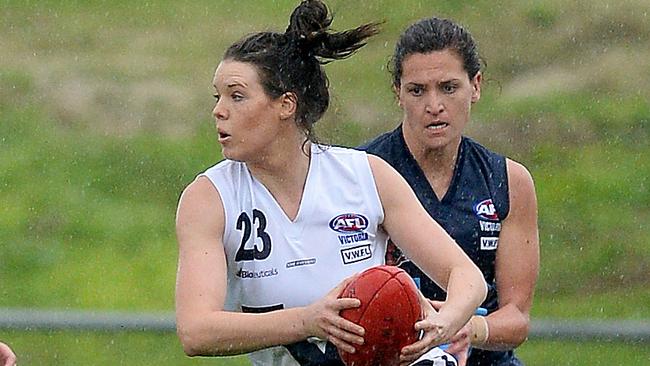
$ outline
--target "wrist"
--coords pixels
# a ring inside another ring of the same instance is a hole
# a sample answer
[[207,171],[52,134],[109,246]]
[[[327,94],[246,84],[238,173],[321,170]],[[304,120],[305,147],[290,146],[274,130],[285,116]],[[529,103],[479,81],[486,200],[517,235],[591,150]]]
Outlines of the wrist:
[[310,328],[309,318],[310,312],[308,307],[298,307],[285,310],[293,313],[291,321],[289,323],[290,325],[289,330],[291,334],[291,338],[295,338],[297,342],[298,341],[304,340],[312,336],[313,329]]
[[471,326],[470,342],[472,346],[477,347],[483,346],[487,343],[489,336],[489,328],[487,320],[484,316],[475,315],[470,318],[469,322]]

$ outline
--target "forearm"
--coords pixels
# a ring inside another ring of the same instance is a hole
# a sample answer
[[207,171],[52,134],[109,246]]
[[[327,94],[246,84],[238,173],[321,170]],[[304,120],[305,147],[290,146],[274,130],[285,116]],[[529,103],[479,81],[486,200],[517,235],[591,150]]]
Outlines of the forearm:
[[303,340],[308,337],[303,322],[303,308],[294,308],[261,314],[249,314],[221,311],[211,313],[204,316],[190,316],[178,320],[177,331],[185,352],[190,356],[221,356],[243,354],[261,349],[284,344],[288,344]]
[[483,278],[478,269],[473,267],[464,267],[456,268],[451,272],[447,288],[447,299],[439,311],[444,314],[448,313],[453,314],[453,318],[456,322],[457,330],[461,328],[469,319],[484,300],[487,293],[487,287]]
[[501,351],[513,349],[519,346],[527,339],[530,323],[528,314],[521,312],[515,305],[507,305],[486,316],[488,331],[487,340],[473,344],[474,347],[488,350]]

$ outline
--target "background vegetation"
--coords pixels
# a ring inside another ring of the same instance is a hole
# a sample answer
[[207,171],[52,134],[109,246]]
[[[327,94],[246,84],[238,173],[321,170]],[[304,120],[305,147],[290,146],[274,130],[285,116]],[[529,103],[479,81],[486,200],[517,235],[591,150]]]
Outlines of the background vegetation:
[[[196,174],[220,159],[210,114],[212,104],[211,77],[225,47],[246,33],[266,29],[283,30],[296,0],[258,1],[240,0],[128,2],[112,1],[24,1],[0,0],[0,307],[153,311],[172,311],[176,255],[173,222],[179,192]],[[354,58],[327,66],[333,97],[332,107],[318,128],[322,137],[331,143],[355,145],[396,126],[400,118],[385,66],[399,33],[409,23],[431,14],[455,19],[473,31],[487,64],[483,98],[475,107],[468,135],[528,166],[536,181],[540,211],[542,266],[532,317],[650,319],[648,280],[650,273],[648,140],[650,133],[650,29],[647,0],[613,1],[463,1],[329,0],[338,30],[369,21],[385,20],[384,31]],[[13,344],[24,365],[112,365],[247,364],[243,358],[190,360],[184,357],[173,334],[26,332],[0,330],[0,338]],[[529,341],[519,351],[528,365],[595,365],[606,364],[647,365],[650,357],[647,345],[549,342]]]

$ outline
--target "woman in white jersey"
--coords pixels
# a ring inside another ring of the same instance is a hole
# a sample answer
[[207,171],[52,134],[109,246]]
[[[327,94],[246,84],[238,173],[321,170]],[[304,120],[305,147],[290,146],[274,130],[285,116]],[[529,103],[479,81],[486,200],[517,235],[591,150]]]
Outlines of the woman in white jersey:
[[254,365],[342,365],[335,347],[353,353],[355,345],[363,344],[363,328],[338,316],[340,310],[359,306],[359,300],[336,298],[350,277],[364,269],[384,262],[388,234],[432,278],[449,292],[447,301],[437,314],[424,299],[425,318],[414,326],[425,333],[421,340],[402,349],[400,364],[411,363],[433,346],[444,343],[462,327],[485,297],[487,287],[479,270],[436,222],[426,213],[405,181],[385,161],[354,150],[324,146],[315,142],[311,126],[326,112],[329,102],[326,76],[321,66],[325,61],[345,58],[364,45],[364,40],[377,33],[376,23],[339,33],[328,32],[332,18],[321,0],[303,1],[292,13],[289,27],[284,33],[264,32],[251,35],[230,46],[214,75],[216,105],[213,110],[224,160],[201,174],[183,192],[177,214],[179,253],[176,295],[177,332],[187,355],[217,356],[250,353]]

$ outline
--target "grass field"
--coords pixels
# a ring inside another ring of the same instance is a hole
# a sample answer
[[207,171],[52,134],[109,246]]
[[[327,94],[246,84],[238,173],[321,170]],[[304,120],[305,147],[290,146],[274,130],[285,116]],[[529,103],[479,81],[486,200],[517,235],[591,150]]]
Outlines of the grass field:
[[[95,333],[91,334],[78,332],[40,332],[29,334],[22,332],[11,332],[4,335],[11,340],[16,352],[23,355],[21,364],[28,365],[76,366],[151,365],[169,366],[192,365],[210,365],[239,366],[250,365],[248,359],[242,356],[234,357],[208,358],[204,357],[190,358],[183,355],[175,335],[167,333]],[[591,366],[632,365],[647,365],[650,360],[650,350],[646,344],[631,344],[600,342],[577,342],[529,341],[520,348],[518,353],[528,366],[545,366],[549,365],[564,366],[587,365]]]
[[[180,191],[196,174],[220,159],[209,113],[213,102],[210,88],[211,76],[225,46],[254,29],[283,29],[295,1],[163,1],[140,3],[99,1],[6,1],[0,2],[0,224],[0,306],[69,309],[130,310],[172,310],[176,255],[173,227],[175,207]],[[532,317],[649,319],[650,242],[648,238],[650,155],[650,29],[647,0],[611,1],[503,1],[498,4],[480,1],[439,2],[382,0],[358,2],[328,0],[336,15],[335,25],[339,30],[366,21],[385,20],[384,31],[353,59],[327,65],[333,97],[332,107],[317,128],[326,141],[354,146],[397,124],[399,117],[385,66],[399,32],[406,24],[429,14],[449,16],[468,26],[476,37],[487,65],[482,99],[475,107],[468,135],[525,164],[534,176],[539,199],[542,265]],[[0,329],[0,339],[11,340],[28,365],[66,365],[235,364],[241,360],[186,360],[173,335],[11,332]],[[650,364],[647,345],[529,342],[520,351],[527,364],[598,365],[613,357],[627,365]]]

